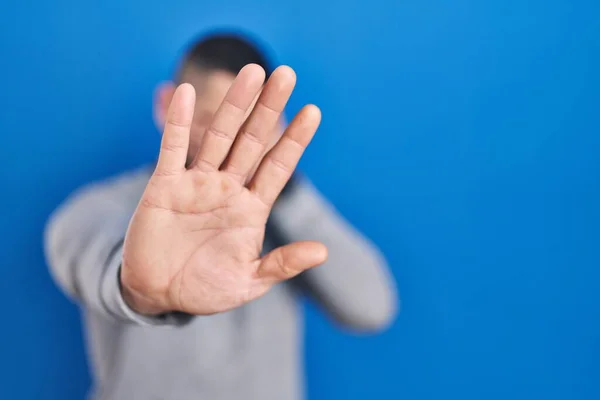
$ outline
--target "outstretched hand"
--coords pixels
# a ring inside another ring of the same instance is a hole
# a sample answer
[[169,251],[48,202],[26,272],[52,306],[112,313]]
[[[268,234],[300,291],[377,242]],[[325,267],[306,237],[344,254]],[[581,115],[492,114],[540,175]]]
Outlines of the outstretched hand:
[[[279,247],[261,258],[266,221],[278,196],[291,176],[303,152],[316,131],[321,117],[319,109],[312,105],[305,106],[295,117],[274,146],[265,154],[276,124],[294,88],[296,75],[290,67],[278,67],[263,88],[265,74],[261,67],[251,64],[241,70],[215,115],[203,138],[202,143],[191,165],[186,164],[195,100],[195,89],[187,83],[178,87],[171,102],[163,135],[158,163],[130,223],[125,240],[121,273],[122,290],[127,303],[139,313],[154,314],[175,311],[203,315],[226,311],[244,304],[266,293],[273,285],[324,262],[327,256],[327,248],[319,242],[298,242]],[[258,100],[247,118],[247,114],[258,95]]]

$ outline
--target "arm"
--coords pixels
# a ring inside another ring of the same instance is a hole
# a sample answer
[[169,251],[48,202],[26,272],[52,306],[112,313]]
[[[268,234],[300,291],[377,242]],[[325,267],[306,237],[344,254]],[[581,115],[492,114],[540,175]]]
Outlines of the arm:
[[[157,163],[153,172],[132,195],[117,182],[87,188],[71,198],[50,220],[46,235],[46,252],[54,275],[59,284],[91,310],[108,318],[150,324],[156,321],[173,320],[175,316],[206,315],[229,311],[262,296],[274,286],[322,263],[328,254],[323,243],[311,241],[291,243],[261,255],[266,223],[272,207],[316,131],[321,119],[320,109],[308,104],[294,117],[279,140],[265,153],[267,144],[280,117],[278,110],[283,110],[295,84],[295,73],[287,66],[276,68],[265,85],[265,72],[258,65],[250,64],[241,69],[205,132],[198,149],[189,150],[196,96],[194,88],[187,82],[175,90],[168,110]],[[127,308],[120,291],[126,295]],[[148,317],[136,316],[132,310]]]
[[321,267],[306,271],[298,278],[299,282],[336,321],[355,330],[364,331],[380,330],[391,323],[397,310],[397,297],[395,287],[384,258],[375,246],[340,216],[337,212],[318,192],[309,182],[302,180],[284,192],[272,213],[272,226],[285,242],[313,239],[322,242],[328,247],[328,259]]
[[46,256],[53,278],[65,294],[81,303],[84,307],[107,318],[124,322],[132,322],[145,325],[184,322],[180,316],[170,314],[158,317],[146,317],[133,311],[125,302],[121,293],[119,276],[120,272],[123,240],[134,208],[147,181],[148,175],[147,171],[141,171],[104,182],[88,185],[72,194],[50,217],[46,226],[44,242]]

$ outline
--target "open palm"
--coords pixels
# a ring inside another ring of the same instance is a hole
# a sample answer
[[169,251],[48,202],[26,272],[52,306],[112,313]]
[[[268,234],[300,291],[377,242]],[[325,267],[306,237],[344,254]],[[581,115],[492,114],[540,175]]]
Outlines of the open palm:
[[[209,127],[193,162],[186,168],[186,163],[195,99],[194,88],[188,84],[179,85],[172,99],[164,131],[158,163],[131,221],[125,240],[121,278],[124,295],[128,303],[139,312],[150,314],[179,311],[195,314],[209,314],[229,310],[261,296],[273,285],[325,261],[327,248],[318,242],[297,242],[278,248],[261,258],[266,222],[275,200],[287,182],[320,123],[320,111],[314,106],[306,106],[296,116],[276,144],[265,154],[275,126],[295,84],[295,73],[288,67],[279,67],[264,86],[264,71],[258,65],[248,65],[240,71]],[[247,118],[247,114],[258,95],[258,100]]]

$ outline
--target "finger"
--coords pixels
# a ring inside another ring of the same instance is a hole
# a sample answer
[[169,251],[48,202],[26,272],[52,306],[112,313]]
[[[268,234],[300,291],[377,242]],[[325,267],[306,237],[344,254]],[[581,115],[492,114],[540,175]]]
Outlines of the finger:
[[230,153],[225,163],[223,170],[230,173],[241,182],[245,181],[247,176],[263,154],[267,145],[271,139],[273,131],[290,97],[296,82],[295,72],[289,67],[281,66],[274,71],[265,86],[252,112],[242,127],[236,138]]
[[310,142],[316,131],[321,119],[320,109],[313,105],[308,105],[303,108],[295,117],[275,146],[271,149],[263,159],[249,186],[250,190],[257,194],[265,204],[272,205],[291,176],[297,164],[305,149]]
[[261,67],[255,64],[249,64],[242,69],[229,89],[206,132],[192,165],[205,170],[217,170],[227,155],[240,127],[244,121],[246,113],[264,83],[265,73]]
[[257,273],[258,277],[269,283],[277,283],[291,278],[306,270],[319,265],[325,262],[327,258],[327,247],[320,242],[308,241],[296,242],[275,249],[262,258],[259,268]]
[[191,124],[193,119],[195,100],[195,91],[192,85],[186,83],[181,85],[176,89],[170,104],[161,141],[161,146],[156,171],[161,174],[174,174],[185,170],[185,164],[188,150]]

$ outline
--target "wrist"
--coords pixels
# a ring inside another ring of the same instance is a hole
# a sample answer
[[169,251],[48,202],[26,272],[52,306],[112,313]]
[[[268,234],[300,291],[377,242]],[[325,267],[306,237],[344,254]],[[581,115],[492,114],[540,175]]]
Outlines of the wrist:
[[167,312],[164,308],[158,305],[156,301],[143,294],[138,290],[134,289],[124,278],[123,270],[121,267],[119,274],[119,284],[122,297],[126,305],[135,312],[142,315],[152,317],[158,316]]

